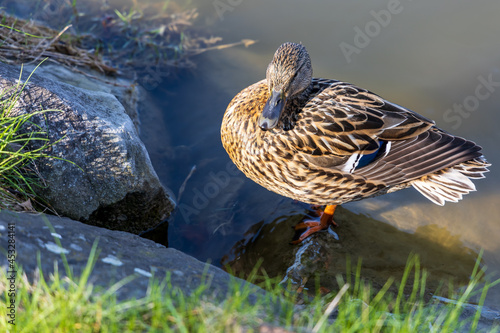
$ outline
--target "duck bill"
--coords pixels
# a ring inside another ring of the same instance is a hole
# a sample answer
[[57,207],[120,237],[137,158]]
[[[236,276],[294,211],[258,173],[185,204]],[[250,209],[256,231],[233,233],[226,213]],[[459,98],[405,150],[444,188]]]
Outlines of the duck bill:
[[258,120],[258,124],[262,130],[268,130],[272,129],[277,126],[285,105],[286,100],[284,95],[282,91],[275,91],[273,88],[271,95],[268,99]]

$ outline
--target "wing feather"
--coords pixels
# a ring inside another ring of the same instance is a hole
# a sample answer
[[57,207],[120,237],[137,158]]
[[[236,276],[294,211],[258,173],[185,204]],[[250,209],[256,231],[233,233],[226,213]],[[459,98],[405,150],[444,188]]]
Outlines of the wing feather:
[[368,165],[355,170],[353,174],[364,177],[368,181],[382,183],[388,186],[407,182],[448,167],[481,156],[481,148],[472,142],[449,134],[435,127],[434,122],[412,111],[390,102],[367,90],[346,83],[330,80],[316,79],[311,93],[312,97],[303,108],[297,119],[297,125],[290,134],[289,144],[294,151],[316,166],[327,168],[341,168],[353,154],[369,154],[378,150],[381,140],[390,141],[392,145],[389,152]]
[[[307,154],[344,156],[356,153],[371,153],[377,150],[379,146],[379,140],[402,140],[417,136],[433,126],[434,122],[430,120],[396,104],[386,101],[377,95],[353,85],[332,80],[316,80],[311,93],[312,97],[303,108],[297,119],[297,124],[291,136],[291,145],[294,150]],[[319,142],[312,142],[308,139],[312,136],[320,137]]]
[[420,178],[431,173],[468,161],[481,156],[481,147],[468,140],[445,133],[434,127],[432,130],[421,134],[415,138],[401,141],[393,141],[391,150],[387,155],[364,168],[357,169],[354,173],[362,176],[373,181],[377,180],[383,182],[388,186],[397,184]]

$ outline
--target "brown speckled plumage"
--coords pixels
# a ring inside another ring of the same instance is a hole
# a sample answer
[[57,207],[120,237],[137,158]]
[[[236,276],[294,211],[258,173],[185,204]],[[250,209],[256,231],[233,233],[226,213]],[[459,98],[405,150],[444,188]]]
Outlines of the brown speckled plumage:
[[[457,201],[465,194],[475,189],[469,178],[482,178],[489,165],[482,156],[481,148],[472,142],[449,134],[435,126],[434,122],[412,111],[387,101],[375,94],[350,84],[334,80],[313,78],[309,55],[301,44],[285,43],[277,51],[267,70],[266,78],[244,89],[232,99],[224,115],[221,131],[222,142],[231,159],[246,176],[268,189],[284,196],[308,203],[324,205],[340,204],[402,189],[412,185],[424,195],[437,204],[443,204],[445,200]],[[378,152],[374,159],[364,166],[359,165],[361,156]],[[262,117],[263,110],[272,93],[277,100],[268,107],[270,116]],[[282,111],[276,124],[270,118]],[[278,107],[284,103],[283,110]]]

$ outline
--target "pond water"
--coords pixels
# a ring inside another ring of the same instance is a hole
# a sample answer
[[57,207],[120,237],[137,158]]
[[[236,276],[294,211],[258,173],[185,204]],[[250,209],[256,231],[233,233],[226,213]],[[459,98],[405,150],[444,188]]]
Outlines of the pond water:
[[[315,76],[342,80],[356,84],[434,120],[439,127],[480,144],[489,162],[493,164],[486,179],[476,181],[477,192],[469,194],[459,203],[436,206],[412,189],[344,205],[336,219],[340,225],[337,232],[345,246],[342,253],[361,258],[375,278],[383,279],[400,269],[410,252],[419,252],[426,267],[440,277],[467,277],[478,252],[484,248],[484,263],[493,277],[500,277],[500,157],[498,153],[500,109],[500,2],[493,0],[475,1],[419,1],[401,0],[338,2],[324,0],[307,3],[303,1],[225,0],[204,1],[194,0],[185,5],[199,8],[198,22],[205,30],[229,43],[249,38],[259,42],[247,48],[240,46],[203,54],[192,59],[198,64],[196,70],[162,78],[160,86],[150,91],[150,105],[141,114],[141,134],[162,182],[175,193],[179,207],[168,224],[168,245],[218,266],[228,262],[235,271],[245,272],[262,256],[266,270],[276,275],[285,275],[283,252],[293,256],[298,248],[287,244],[293,235],[291,226],[311,211],[309,207],[267,191],[246,178],[235,169],[220,142],[220,124],[227,105],[240,90],[265,77],[265,69],[277,47],[285,41],[302,42],[310,52]],[[500,309],[500,285],[489,292],[487,305]],[[153,238],[167,243],[159,229]],[[325,261],[333,253],[325,253]]]
[[[230,161],[220,144],[219,129],[224,110],[232,97],[245,87],[265,77],[265,70],[276,48],[284,41],[302,42],[310,52],[315,76],[345,80],[371,90],[392,101],[416,111],[434,120],[441,128],[479,143],[484,149],[484,154],[493,165],[486,179],[476,181],[477,191],[468,195],[459,204],[449,203],[442,207],[436,206],[412,189],[344,205],[347,211],[367,216],[359,237],[365,241],[353,252],[365,256],[377,247],[385,253],[377,258],[376,269],[387,274],[414,249],[421,255],[431,271],[447,270],[460,276],[463,266],[470,268],[470,257],[464,253],[485,250],[484,262],[491,274],[500,270],[500,186],[498,143],[500,136],[497,125],[500,119],[500,83],[492,84],[487,98],[476,97],[478,87],[486,80],[500,82],[500,24],[497,17],[500,7],[497,1],[466,2],[446,1],[368,1],[346,2],[316,1],[312,4],[299,1],[220,1],[210,2],[194,1],[210,30],[226,42],[234,42],[246,38],[259,40],[249,48],[237,47],[205,54],[197,58],[198,70],[164,86],[156,95],[156,102],[163,110],[163,120],[166,125],[165,141],[171,144],[170,160],[155,155],[154,160],[165,183],[174,190],[178,190],[194,165],[196,170],[187,182],[176,213],[169,226],[169,245],[187,252],[203,260],[231,262],[233,269],[247,269],[262,255],[266,270],[281,274],[280,251],[295,251],[287,243],[290,236],[291,217],[309,213],[308,208],[261,188],[240,174],[232,174]],[[493,306],[500,304],[500,288],[493,288],[486,304]],[[435,246],[422,245],[416,238],[407,238],[408,234],[421,236],[443,247],[438,253]],[[383,229],[382,224],[393,226],[400,232],[386,234],[376,233],[373,229]],[[341,227],[351,221],[337,219]],[[443,253],[459,254],[444,259]],[[370,266],[370,256],[363,259]],[[159,147],[149,147],[154,152]]]

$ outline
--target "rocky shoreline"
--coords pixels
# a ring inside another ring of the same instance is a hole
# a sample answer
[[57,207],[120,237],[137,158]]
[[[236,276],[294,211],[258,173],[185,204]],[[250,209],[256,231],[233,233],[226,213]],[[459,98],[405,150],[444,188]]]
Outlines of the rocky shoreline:
[[[222,302],[227,293],[230,279],[235,279],[242,284],[249,284],[243,280],[232,277],[221,269],[200,261],[173,248],[167,248],[150,240],[125,232],[96,227],[66,218],[49,215],[2,211],[0,215],[0,248],[7,249],[7,231],[10,224],[14,224],[16,251],[16,262],[28,276],[29,281],[36,281],[39,267],[47,278],[54,272],[54,266],[61,272],[65,271],[61,252],[65,255],[67,261],[72,268],[74,276],[79,277],[87,263],[93,244],[97,241],[98,257],[89,280],[92,285],[106,288],[129,276],[134,275],[135,279],[116,291],[117,300],[145,297],[151,275],[161,281],[169,274],[171,285],[180,288],[187,296],[205,281],[210,281],[210,285],[206,291],[207,295]],[[255,286],[255,296],[265,291]],[[6,260],[2,257],[1,266],[5,267]],[[37,260],[37,253],[40,253],[40,267]],[[56,242],[57,238],[60,246]]]
[[[58,267],[59,272],[64,272],[63,252],[76,277],[83,271],[95,240],[100,252],[89,282],[105,288],[126,277],[134,275],[134,280],[117,290],[117,298],[121,300],[144,297],[151,275],[160,280],[169,274],[172,285],[189,294],[208,278],[212,281],[205,293],[221,302],[228,296],[230,279],[236,279],[219,268],[200,261],[179,251],[136,236],[166,222],[176,205],[171,191],[162,185],[152,165],[147,151],[139,136],[139,123],[138,110],[141,103],[141,89],[130,82],[118,80],[112,86],[54,65],[38,67],[24,89],[14,110],[16,114],[39,109],[63,110],[46,113],[46,117],[34,118],[37,125],[47,131],[49,139],[54,143],[50,154],[59,158],[41,160],[37,166],[47,186],[38,190],[37,194],[64,217],[41,214],[18,213],[6,211],[0,212],[0,248],[7,249],[8,245],[5,235],[10,224],[14,224],[18,264],[33,282],[40,268],[47,277]],[[21,68],[0,64],[0,89],[7,90],[16,87]],[[490,327],[500,316],[497,311],[486,309],[479,325],[483,329]],[[307,253],[308,242],[301,247],[293,248],[294,253]],[[474,316],[475,310],[467,308],[462,315],[465,319]],[[34,68],[24,68],[23,83]],[[321,238],[318,246],[324,249],[332,245],[329,239],[323,245]],[[253,298],[266,292],[255,286]],[[293,267],[305,266],[293,264],[286,274],[293,274]],[[4,269],[7,262],[3,257],[0,266]],[[41,259],[40,264],[36,261],[38,252]],[[249,282],[237,279],[242,285]]]

